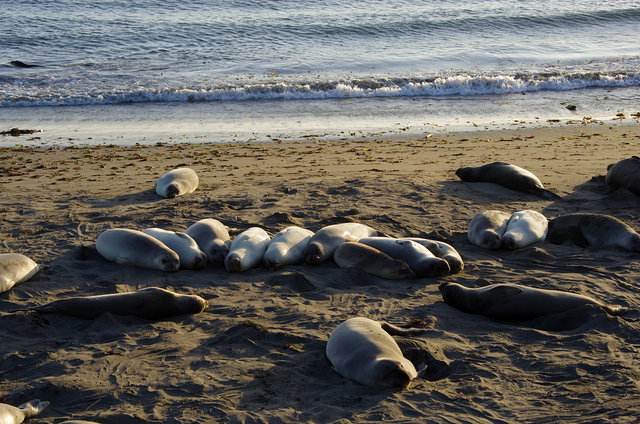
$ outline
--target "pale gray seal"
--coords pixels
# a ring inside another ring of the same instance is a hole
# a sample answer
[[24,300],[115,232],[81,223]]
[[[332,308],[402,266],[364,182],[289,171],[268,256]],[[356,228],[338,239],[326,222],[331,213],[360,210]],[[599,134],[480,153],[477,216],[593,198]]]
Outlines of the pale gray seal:
[[570,214],[562,215],[550,220],[546,240],[551,243],[560,244],[571,242],[581,247],[609,248],[616,247],[640,253],[640,235],[627,224],[612,216],[592,213],[572,213]]
[[156,193],[161,196],[167,198],[172,198],[194,192],[198,186],[199,182],[198,176],[194,170],[190,168],[178,168],[168,172],[159,178],[156,182]]
[[640,158],[636,156],[632,156],[631,158],[624,159],[608,166],[608,172],[605,178],[607,184],[614,187],[623,187],[640,197]]
[[239,272],[244,271],[259,265],[262,261],[266,250],[270,241],[270,237],[263,228],[255,227],[251,227],[238,235],[232,242],[227,256],[224,261],[225,267],[229,272]]
[[413,241],[405,239],[398,239],[386,237],[366,237],[359,240],[359,242],[377,249],[395,259],[399,259],[407,263],[414,272],[417,277],[438,277],[446,275],[450,273],[450,268],[447,262],[443,259],[437,257],[422,245]]
[[549,314],[565,312],[587,305],[598,306],[611,315],[620,315],[627,311],[617,306],[608,306],[592,298],[578,294],[556,290],[541,289],[515,284],[494,284],[478,288],[468,288],[456,283],[445,282],[438,286],[445,302],[449,305],[468,313],[478,314],[501,320],[516,321],[524,321],[534,319]]
[[314,233],[310,230],[296,226],[289,226],[277,233],[271,240],[264,255],[263,261],[266,269],[277,269],[283,266],[298,264],[304,262],[304,255],[309,242]]
[[334,370],[342,376],[364,385],[376,387],[407,387],[418,375],[416,368],[408,359],[404,357],[398,345],[389,332],[391,330],[395,335],[397,329],[403,334],[407,333],[395,327],[363,317],[355,317],[342,322],[331,334],[326,346],[326,355]]
[[151,320],[157,320],[185,314],[196,314],[205,310],[208,306],[208,302],[200,296],[179,294],[157,287],[147,287],[134,292],[121,293],[80,297],[72,297],[54,301],[47,304],[22,310],[33,310],[45,313],[57,313],[85,319],[93,319],[104,313],[109,313],[117,315],[132,315]]
[[27,256],[17,253],[2,253],[0,256],[0,293],[9,290],[16,284],[26,281],[36,274],[39,270],[39,265]]
[[223,264],[226,257],[229,251],[229,247],[231,243],[230,236],[226,226],[216,219],[208,218],[198,221],[187,228],[185,232],[196,241],[201,250],[205,253],[210,263],[219,265]]
[[140,231],[128,229],[117,228],[104,231],[99,235],[96,241],[96,248],[101,255],[106,259],[124,265],[130,265],[165,271],[177,271],[180,266],[179,255],[157,239]]
[[0,424],[20,424],[25,420],[39,414],[49,405],[49,401],[41,401],[37,398],[17,407],[11,405],[0,403]]
[[177,253],[179,257],[181,267],[188,269],[200,269],[204,268],[207,262],[207,256],[200,249],[195,240],[185,233],[169,231],[158,228],[148,228],[141,231],[155,238]]
[[506,229],[511,214],[502,211],[494,210],[487,210],[478,214],[470,221],[467,234],[469,241],[473,244],[486,249],[493,250],[499,249],[502,244],[502,237]]
[[462,181],[471,182],[485,182],[497,184],[517,191],[527,192],[544,198],[553,200],[560,199],[560,196],[544,188],[539,178],[529,171],[518,166],[503,162],[495,162],[476,167],[465,167],[457,169],[455,173]]
[[359,242],[347,242],[340,245],[334,253],[334,261],[339,267],[347,270],[352,269],[357,269],[382,278],[389,279],[401,279],[412,278],[417,276],[408,264],[402,260],[396,259],[386,254],[375,248]]
[[325,226],[316,232],[309,242],[305,255],[305,259],[308,264],[317,265],[332,257],[338,246],[348,241],[357,241],[362,238],[377,235],[377,231],[367,225],[358,223],[342,223]]
[[452,273],[458,273],[462,271],[464,267],[464,263],[460,254],[455,248],[447,243],[423,238],[411,237],[406,238],[401,238],[401,240],[410,240],[420,244],[427,248],[432,253],[437,257],[445,260],[448,264]]
[[529,210],[524,210],[512,214],[509,220],[505,231],[503,235],[501,244],[503,248],[511,250],[522,248],[545,239],[548,228],[548,221],[546,217],[537,211]]

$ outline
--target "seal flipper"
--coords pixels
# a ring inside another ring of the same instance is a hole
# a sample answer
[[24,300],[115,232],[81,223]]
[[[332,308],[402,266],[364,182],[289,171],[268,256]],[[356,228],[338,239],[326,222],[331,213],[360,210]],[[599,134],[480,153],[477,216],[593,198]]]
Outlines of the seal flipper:
[[423,334],[426,331],[422,329],[404,329],[382,321],[381,325],[382,329],[392,336],[396,335],[397,336],[407,336]]
[[531,193],[539,196],[546,199],[553,200],[558,200],[562,199],[562,197],[551,191],[547,189],[538,187],[535,187],[528,191]]
[[10,280],[4,277],[0,276],[0,293],[10,290],[15,284],[16,283],[14,280]]

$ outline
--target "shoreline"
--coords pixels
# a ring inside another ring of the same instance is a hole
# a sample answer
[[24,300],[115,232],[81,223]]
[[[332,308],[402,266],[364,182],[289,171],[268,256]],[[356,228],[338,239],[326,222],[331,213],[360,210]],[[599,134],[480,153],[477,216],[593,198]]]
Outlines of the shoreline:
[[[611,191],[601,179],[610,163],[638,153],[640,125],[584,125],[436,134],[413,137],[403,133],[394,138],[347,136],[345,140],[306,139],[299,141],[113,146],[0,147],[0,179],[4,187],[0,233],[0,252],[22,252],[44,266],[39,273],[0,296],[0,316],[7,340],[0,349],[0,398],[15,406],[35,397],[52,403],[35,421],[50,424],[71,418],[102,423],[287,422],[478,422],[635,422],[640,374],[637,364],[639,322],[608,315],[594,307],[524,323],[503,322],[461,312],[443,303],[437,285],[446,280],[475,288],[495,281],[576,292],[637,311],[640,307],[640,262],[635,252],[540,243],[515,251],[488,251],[469,244],[465,233],[470,219],[483,209],[536,210],[549,217],[581,211],[611,214],[640,229],[640,198],[624,190]],[[317,266],[297,265],[273,271],[260,267],[238,274],[210,264],[200,271],[185,270],[169,273],[108,263],[93,250],[96,237],[107,228],[161,228],[181,232],[197,220],[210,217],[223,221],[233,236],[254,225],[273,233],[293,224],[314,230],[336,222],[362,222],[395,237],[415,236],[442,240],[454,246],[466,262],[463,272],[442,277],[392,281],[340,269],[331,262]],[[426,331],[418,340],[449,367],[450,374],[436,380],[416,379],[407,390],[391,391],[361,386],[337,375],[323,356],[327,337],[338,324],[355,315],[399,325],[418,325]],[[152,285],[206,298],[211,307],[199,314],[159,321],[105,314],[91,321],[56,314],[8,313],[12,308],[40,305],[60,298],[132,291]],[[494,161],[511,162],[530,170],[563,199],[552,201],[485,183],[463,183],[454,176],[455,169]],[[194,168],[201,182],[194,194],[163,200],[154,193],[155,179],[179,165]]]

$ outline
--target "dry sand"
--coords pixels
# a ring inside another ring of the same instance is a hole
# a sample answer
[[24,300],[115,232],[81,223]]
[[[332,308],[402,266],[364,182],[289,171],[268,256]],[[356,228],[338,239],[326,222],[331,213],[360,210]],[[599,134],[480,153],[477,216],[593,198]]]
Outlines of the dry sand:
[[[211,305],[204,313],[154,322],[106,314],[92,321],[51,314],[0,312],[0,401],[16,405],[35,397],[52,402],[48,410],[29,422],[54,423],[73,418],[108,423],[316,422],[543,423],[570,422],[637,423],[640,412],[640,322],[607,315],[593,307],[517,325],[463,313],[443,303],[437,287],[442,280],[474,286],[503,281],[573,291],[637,310],[640,305],[640,264],[637,253],[541,243],[516,251],[487,251],[469,244],[466,237],[467,222],[477,213],[489,208],[513,211],[532,208],[550,217],[577,211],[608,213],[640,229],[639,198],[624,190],[610,191],[600,178],[610,163],[639,153],[640,124],[594,125],[457,134],[409,139],[378,140],[373,136],[328,142],[310,137],[303,142],[181,145],[53,149],[21,148],[0,150],[1,211],[0,252],[20,252],[46,266],[33,278],[0,295],[0,311],[41,304],[64,297],[128,291],[154,285],[207,298]],[[234,235],[251,226],[261,226],[272,234],[292,223],[315,230],[331,223],[351,221],[365,223],[393,236],[425,236],[449,242],[459,250],[467,266],[462,273],[439,279],[388,281],[355,272],[346,272],[329,263],[314,267],[302,265],[269,272],[263,268],[232,274],[211,265],[200,271],[161,272],[107,263],[92,249],[96,238],[105,229],[158,227],[178,231],[205,217],[219,218]],[[435,381],[420,378],[403,391],[382,390],[353,384],[334,373],[323,355],[328,334],[341,322],[355,315],[427,329],[421,339],[435,356],[450,363],[450,375]],[[455,168],[499,160],[515,163],[532,171],[563,199],[553,202],[488,184],[463,183],[454,176]],[[153,190],[156,178],[178,165],[196,169],[202,183],[194,194],[174,199],[160,199]]]

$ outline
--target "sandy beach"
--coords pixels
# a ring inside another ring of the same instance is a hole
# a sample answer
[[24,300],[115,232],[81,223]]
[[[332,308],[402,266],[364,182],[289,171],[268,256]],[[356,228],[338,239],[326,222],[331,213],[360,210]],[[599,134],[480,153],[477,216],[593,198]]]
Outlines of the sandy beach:
[[[37,398],[51,402],[50,408],[27,422],[51,424],[74,418],[112,424],[153,423],[411,423],[639,423],[640,410],[639,323],[640,267],[637,253],[614,249],[583,248],[542,242],[516,251],[488,251],[468,243],[466,232],[471,217],[486,209],[539,211],[549,218],[574,211],[611,214],[640,230],[639,197],[625,190],[611,190],[603,180],[609,164],[639,153],[640,125],[630,118],[626,123],[577,125],[405,137],[347,136],[342,140],[326,140],[311,135],[297,142],[172,144],[166,139],[150,146],[44,147],[0,148],[0,178],[3,192],[0,251],[26,254],[44,267],[35,277],[0,295],[0,321],[4,332],[0,352],[0,402],[16,405]],[[202,218],[215,218],[227,225],[232,236],[257,225],[272,235],[290,224],[316,230],[337,222],[361,222],[394,237],[426,237],[451,243],[466,261],[463,272],[445,277],[392,281],[338,268],[334,263],[289,266],[273,272],[261,267],[237,274],[209,264],[204,270],[168,273],[106,262],[93,248],[98,234],[115,226],[136,229],[155,227],[180,232]],[[433,380],[418,378],[404,391],[364,387],[335,374],[323,353],[328,336],[339,323],[356,316],[426,329],[418,339],[448,370]],[[613,317],[594,307],[518,324],[464,313],[444,303],[437,286],[444,280],[474,287],[501,282],[576,292],[631,309],[630,317]],[[6,312],[69,297],[132,291],[151,285],[205,297],[211,305],[203,313],[157,321],[107,314],[92,320],[32,312]],[[461,182],[453,173],[458,167],[478,165],[501,160],[527,168],[562,199],[550,201],[490,184]],[[170,169],[188,165],[198,173],[201,185],[193,194],[164,200],[153,191],[156,179]]]

